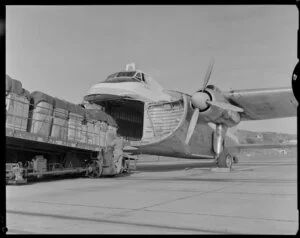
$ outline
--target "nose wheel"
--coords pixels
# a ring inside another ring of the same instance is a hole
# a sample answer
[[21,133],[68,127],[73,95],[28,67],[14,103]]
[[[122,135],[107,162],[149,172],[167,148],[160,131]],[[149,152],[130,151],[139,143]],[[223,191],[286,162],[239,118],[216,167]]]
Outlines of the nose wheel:
[[225,148],[224,150],[219,156],[217,159],[217,164],[219,168],[232,168],[233,160],[233,156],[229,153],[228,152]]

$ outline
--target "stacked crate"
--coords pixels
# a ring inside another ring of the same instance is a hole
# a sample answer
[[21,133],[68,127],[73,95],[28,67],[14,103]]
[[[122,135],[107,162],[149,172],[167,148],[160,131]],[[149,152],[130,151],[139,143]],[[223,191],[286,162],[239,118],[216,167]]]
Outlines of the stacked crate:
[[22,85],[20,81],[13,79],[6,75],[6,127],[8,128],[15,129],[23,131],[26,131],[27,129],[29,110],[30,97],[30,93],[22,87]]
[[69,103],[63,100],[56,98],[54,98],[54,102],[53,119],[51,134],[52,137],[57,138],[63,140],[67,140],[68,138],[68,119]]
[[37,91],[34,92],[30,94],[32,107],[30,111],[30,116],[28,128],[28,131],[32,133],[47,137],[50,136],[50,132],[52,124],[52,118],[53,110],[54,98],[44,93]]

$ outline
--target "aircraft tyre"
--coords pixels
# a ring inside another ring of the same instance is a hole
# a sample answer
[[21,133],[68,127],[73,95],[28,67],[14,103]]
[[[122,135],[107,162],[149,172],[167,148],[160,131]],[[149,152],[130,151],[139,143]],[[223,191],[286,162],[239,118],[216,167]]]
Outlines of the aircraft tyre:
[[217,161],[217,164],[219,168],[231,168],[233,163],[233,158],[230,153],[228,153],[225,149],[220,155]]

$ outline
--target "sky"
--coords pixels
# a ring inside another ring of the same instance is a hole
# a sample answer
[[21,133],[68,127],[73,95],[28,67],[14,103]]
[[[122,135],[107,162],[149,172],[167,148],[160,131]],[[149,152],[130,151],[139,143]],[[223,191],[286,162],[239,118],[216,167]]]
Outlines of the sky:
[[[298,14],[296,6],[274,5],[232,5],[228,6],[206,5],[160,5],[88,6],[6,6],[6,74],[21,81],[24,88],[32,92],[37,90],[74,103],[81,103],[89,88],[94,84],[105,79],[110,74],[125,69],[125,64],[134,62],[137,68],[148,74],[165,88],[192,94],[201,87],[210,59],[214,59],[215,63],[209,84],[214,84],[223,91],[236,89],[283,87],[291,87],[291,76],[297,61],[297,44]],[[270,131],[296,134],[297,130],[296,117],[290,118],[243,122],[239,124],[238,129],[257,131]]]

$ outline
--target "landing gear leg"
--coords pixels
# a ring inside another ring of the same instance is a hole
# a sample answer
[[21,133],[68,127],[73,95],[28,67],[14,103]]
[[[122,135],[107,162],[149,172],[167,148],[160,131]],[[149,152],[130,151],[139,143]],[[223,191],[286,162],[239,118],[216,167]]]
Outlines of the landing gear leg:
[[221,153],[217,159],[217,164],[219,168],[232,168],[233,160],[233,158],[231,154],[226,151],[228,150],[224,149],[222,153]]

